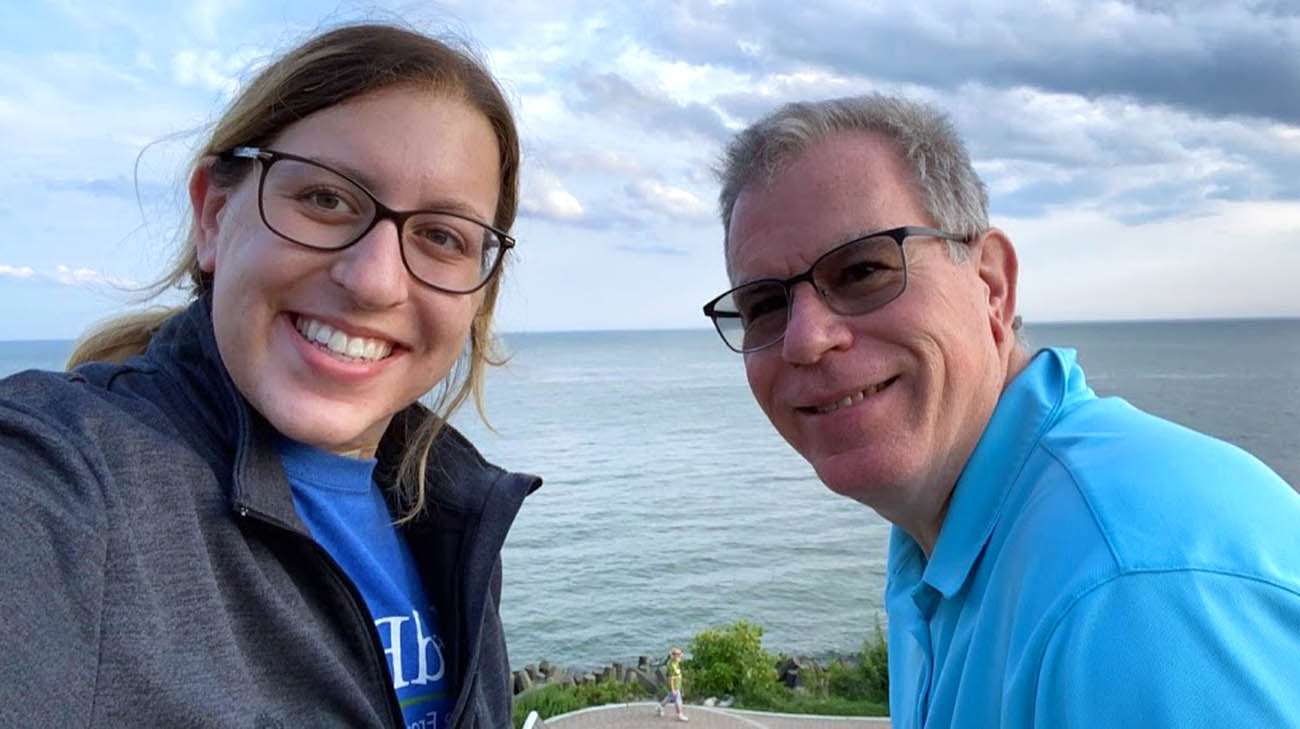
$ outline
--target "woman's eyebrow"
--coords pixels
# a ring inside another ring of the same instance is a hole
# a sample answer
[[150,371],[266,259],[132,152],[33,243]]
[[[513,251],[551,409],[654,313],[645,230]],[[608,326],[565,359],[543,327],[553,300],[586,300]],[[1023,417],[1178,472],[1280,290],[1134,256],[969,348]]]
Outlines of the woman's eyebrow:
[[[307,158],[340,172],[361,185],[368,191],[386,205],[389,205],[377,192],[378,184],[375,178],[365,171],[343,160],[327,156]],[[409,209],[414,210],[437,212],[448,212],[466,216],[480,221],[484,213],[462,200],[450,196],[425,199],[418,207]],[[480,222],[492,223],[490,217],[496,211],[488,211],[489,218]]]
[[374,194],[377,186],[375,179],[364,170],[356,167],[344,160],[325,155],[315,156],[301,155],[306,159],[329,168],[344,175],[353,181],[359,183],[368,191]]

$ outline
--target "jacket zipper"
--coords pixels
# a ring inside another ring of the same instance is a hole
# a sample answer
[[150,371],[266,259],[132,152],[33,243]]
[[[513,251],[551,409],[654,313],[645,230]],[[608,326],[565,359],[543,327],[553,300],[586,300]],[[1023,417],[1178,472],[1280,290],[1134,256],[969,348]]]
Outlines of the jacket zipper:
[[[459,718],[473,710],[471,705],[474,700],[474,694],[478,678],[478,665],[481,653],[477,645],[472,647],[472,653],[467,663],[466,674],[469,681],[464,692],[464,703],[457,702],[457,707],[460,711],[454,711],[451,720],[455,720],[449,726],[454,729],[460,725]],[[480,624],[478,633],[480,642],[482,639],[482,624],[487,618],[487,611],[484,611]]]
[[406,729],[404,717],[395,692],[392,688],[392,680],[387,664],[387,659],[377,636],[369,612],[355,586],[325,549],[315,541],[257,512],[250,513],[249,508],[240,505],[237,513],[244,518],[254,518],[263,523],[286,532],[294,538],[308,543],[325,564],[328,573],[341,588],[348,597],[346,601],[352,609],[352,613],[366,628],[365,632],[372,666],[385,681],[386,704],[388,711],[389,725],[395,729]]

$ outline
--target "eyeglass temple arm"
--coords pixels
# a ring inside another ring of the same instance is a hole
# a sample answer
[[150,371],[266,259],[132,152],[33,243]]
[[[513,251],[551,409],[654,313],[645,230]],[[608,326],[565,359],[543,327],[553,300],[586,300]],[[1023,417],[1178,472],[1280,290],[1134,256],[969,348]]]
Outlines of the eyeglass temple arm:
[[250,147],[245,146],[241,147],[236,147],[232,148],[225,153],[226,156],[248,159],[261,159],[263,160],[271,158],[271,153],[256,147]]

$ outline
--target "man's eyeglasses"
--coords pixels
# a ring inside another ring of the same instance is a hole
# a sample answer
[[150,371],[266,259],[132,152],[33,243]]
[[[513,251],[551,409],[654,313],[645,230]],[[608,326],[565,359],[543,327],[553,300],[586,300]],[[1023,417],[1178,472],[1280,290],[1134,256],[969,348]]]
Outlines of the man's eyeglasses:
[[470,293],[484,286],[499,269],[505,251],[515,245],[513,237],[487,224],[455,212],[431,210],[397,211],[382,204],[368,189],[346,175],[304,157],[256,147],[236,147],[221,155],[225,159],[241,158],[261,161],[258,198],[261,218],[270,230],[293,243],[320,250],[340,250],[355,244],[381,220],[391,220],[397,228],[403,264],[415,279],[433,288],[448,293]]
[[783,339],[789,319],[794,285],[804,281],[809,282],[832,311],[842,315],[863,314],[883,306],[902,294],[906,286],[907,272],[904,242],[910,237],[929,237],[964,243],[970,242],[965,237],[926,227],[906,226],[872,233],[835,247],[821,256],[804,272],[784,279],[762,279],[749,282],[727,291],[703,306],[704,314],[711,318],[718,332],[728,347],[739,353],[754,352],[773,345]]

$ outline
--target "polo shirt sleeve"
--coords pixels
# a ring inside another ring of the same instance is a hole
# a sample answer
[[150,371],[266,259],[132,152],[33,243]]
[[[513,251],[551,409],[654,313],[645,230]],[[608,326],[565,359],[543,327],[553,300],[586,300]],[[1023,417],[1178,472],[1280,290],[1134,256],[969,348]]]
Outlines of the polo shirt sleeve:
[[1300,596],[1289,586],[1232,574],[1202,570],[1130,572],[1101,583],[1077,599],[1064,612],[1046,641],[1035,696],[1034,726],[1046,729],[1113,727],[1175,728],[1300,727]]
[[0,390],[0,626],[0,664],[4,680],[0,680],[0,727],[79,726],[89,719],[98,662],[98,639],[106,550],[101,482],[97,469],[71,444],[75,437],[46,422],[37,411],[7,402]]

